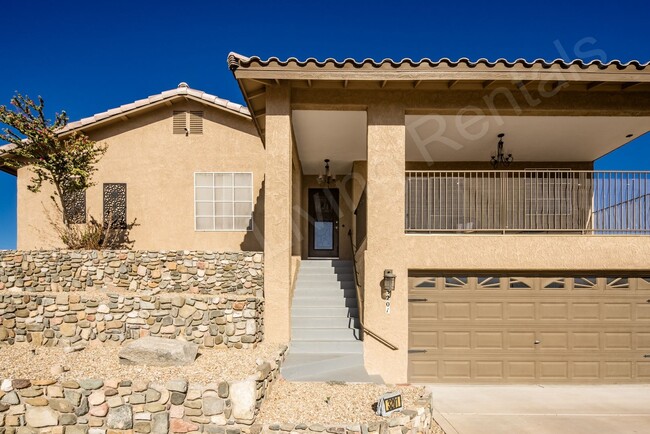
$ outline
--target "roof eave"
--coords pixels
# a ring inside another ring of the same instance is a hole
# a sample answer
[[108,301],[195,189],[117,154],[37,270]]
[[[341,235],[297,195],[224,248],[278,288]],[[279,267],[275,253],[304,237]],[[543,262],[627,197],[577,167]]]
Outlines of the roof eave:
[[115,113],[98,120],[91,120],[84,124],[85,119],[68,124],[65,128],[59,132],[63,137],[77,131],[82,131],[97,128],[121,118],[128,119],[133,116],[156,108],[163,104],[179,100],[192,100],[237,116],[248,119],[252,118],[249,114],[217,104],[190,94],[173,94],[159,99],[155,102],[130,109],[122,111],[115,110]]

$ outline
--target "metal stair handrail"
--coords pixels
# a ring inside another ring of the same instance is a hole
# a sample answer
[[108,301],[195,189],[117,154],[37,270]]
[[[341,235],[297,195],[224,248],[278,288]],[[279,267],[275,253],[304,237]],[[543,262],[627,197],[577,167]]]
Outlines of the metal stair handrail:
[[364,323],[364,309],[363,298],[361,294],[361,287],[359,283],[356,261],[357,246],[353,242],[352,232],[351,228],[348,232],[349,239],[352,247],[352,258],[353,270],[356,292],[357,302],[359,310],[360,334],[363,339],[363,334],[368,334],[376,340],[392,350],[398,350],[398,347],[388,341],[366,327]]

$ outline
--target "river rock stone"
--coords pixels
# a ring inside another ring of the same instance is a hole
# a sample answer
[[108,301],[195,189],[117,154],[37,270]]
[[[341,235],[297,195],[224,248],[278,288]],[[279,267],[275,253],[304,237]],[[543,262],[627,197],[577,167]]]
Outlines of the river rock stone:
[[30,407],[26,410],[25,419],[28,426],[35,428],[41,428],[58,425],[58,415],[53,409],[49,407],[44,406],[42,407]]
[[167,434],[169,431],[169,416],[167,412],[160,413],[154,414],[152,418],[151,431],[154,434]]
[[71,413],[74,411],[74,407],[67,399],[53,398],[55,399],[50,399],[49,404],[51,408],[59,412],[66,413]]
[[99,379],[85,379],[79,381],[80,386],[84,389],[89,390],[94,390],[98,389],[103,386],[103,381]]
[[196,358],[198,350],[198,345],[191,343],[172,339],[168,339],[148,336],[134,341],[125,345],[119,352],[120,362],[124,364],[141,364],[155,366],[172,366],[187,365],[193,363]]
[[225,405],[225,401],[222,399],[215,396],[207,396],[203,398],[203,414],[207,416],[212,416],[218,414],[223,413]]
[[0,403],[1,403],[9,405],[18,405],[20,402],[19,398],[16,392],[13,391],[6,394],[0,399]]
[[112,408],[108,411],[107,424],[108,428],[124,430],[131,429],[133,425],[133,418],[132,409],[131,405],[126,404],[118,407]]

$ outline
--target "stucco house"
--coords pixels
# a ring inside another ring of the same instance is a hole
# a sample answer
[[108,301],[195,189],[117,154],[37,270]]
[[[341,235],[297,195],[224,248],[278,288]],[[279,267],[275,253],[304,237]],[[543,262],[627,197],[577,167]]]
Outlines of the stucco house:
[[[645,172],[595,172],[594,161],[650,130],[650,75],[647,63],[566,61],[410,61],[260,59],[231,53],[227,61],[246,102],[246,108],[180,84],[178,88],[70,124],[63,133],[78,129],[109,146],[95,177],[96,185],[86,192],[82,214],[101,215],[106,201],[120,201],[125,219],[138,218],[132,234],[135,249],[255,250],[264,252],[265,339],[291,343],[286,375],[310,379],[301,367],[313,372],[360,364],[362,369],[389,382],[650,382],[650,175]],[[56,248],[56,238],[45,223],[44,196],[27,192],[28,167],[18,169],[18,249]]]

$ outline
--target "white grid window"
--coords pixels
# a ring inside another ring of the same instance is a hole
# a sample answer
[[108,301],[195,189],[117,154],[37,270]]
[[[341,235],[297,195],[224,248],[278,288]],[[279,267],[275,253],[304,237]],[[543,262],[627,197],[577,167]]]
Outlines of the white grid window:
[[252,173],[218,172],[220,173],[195,173],[195,230],[200,231],[252,231],[253,193],[252,184],[253,178]]

